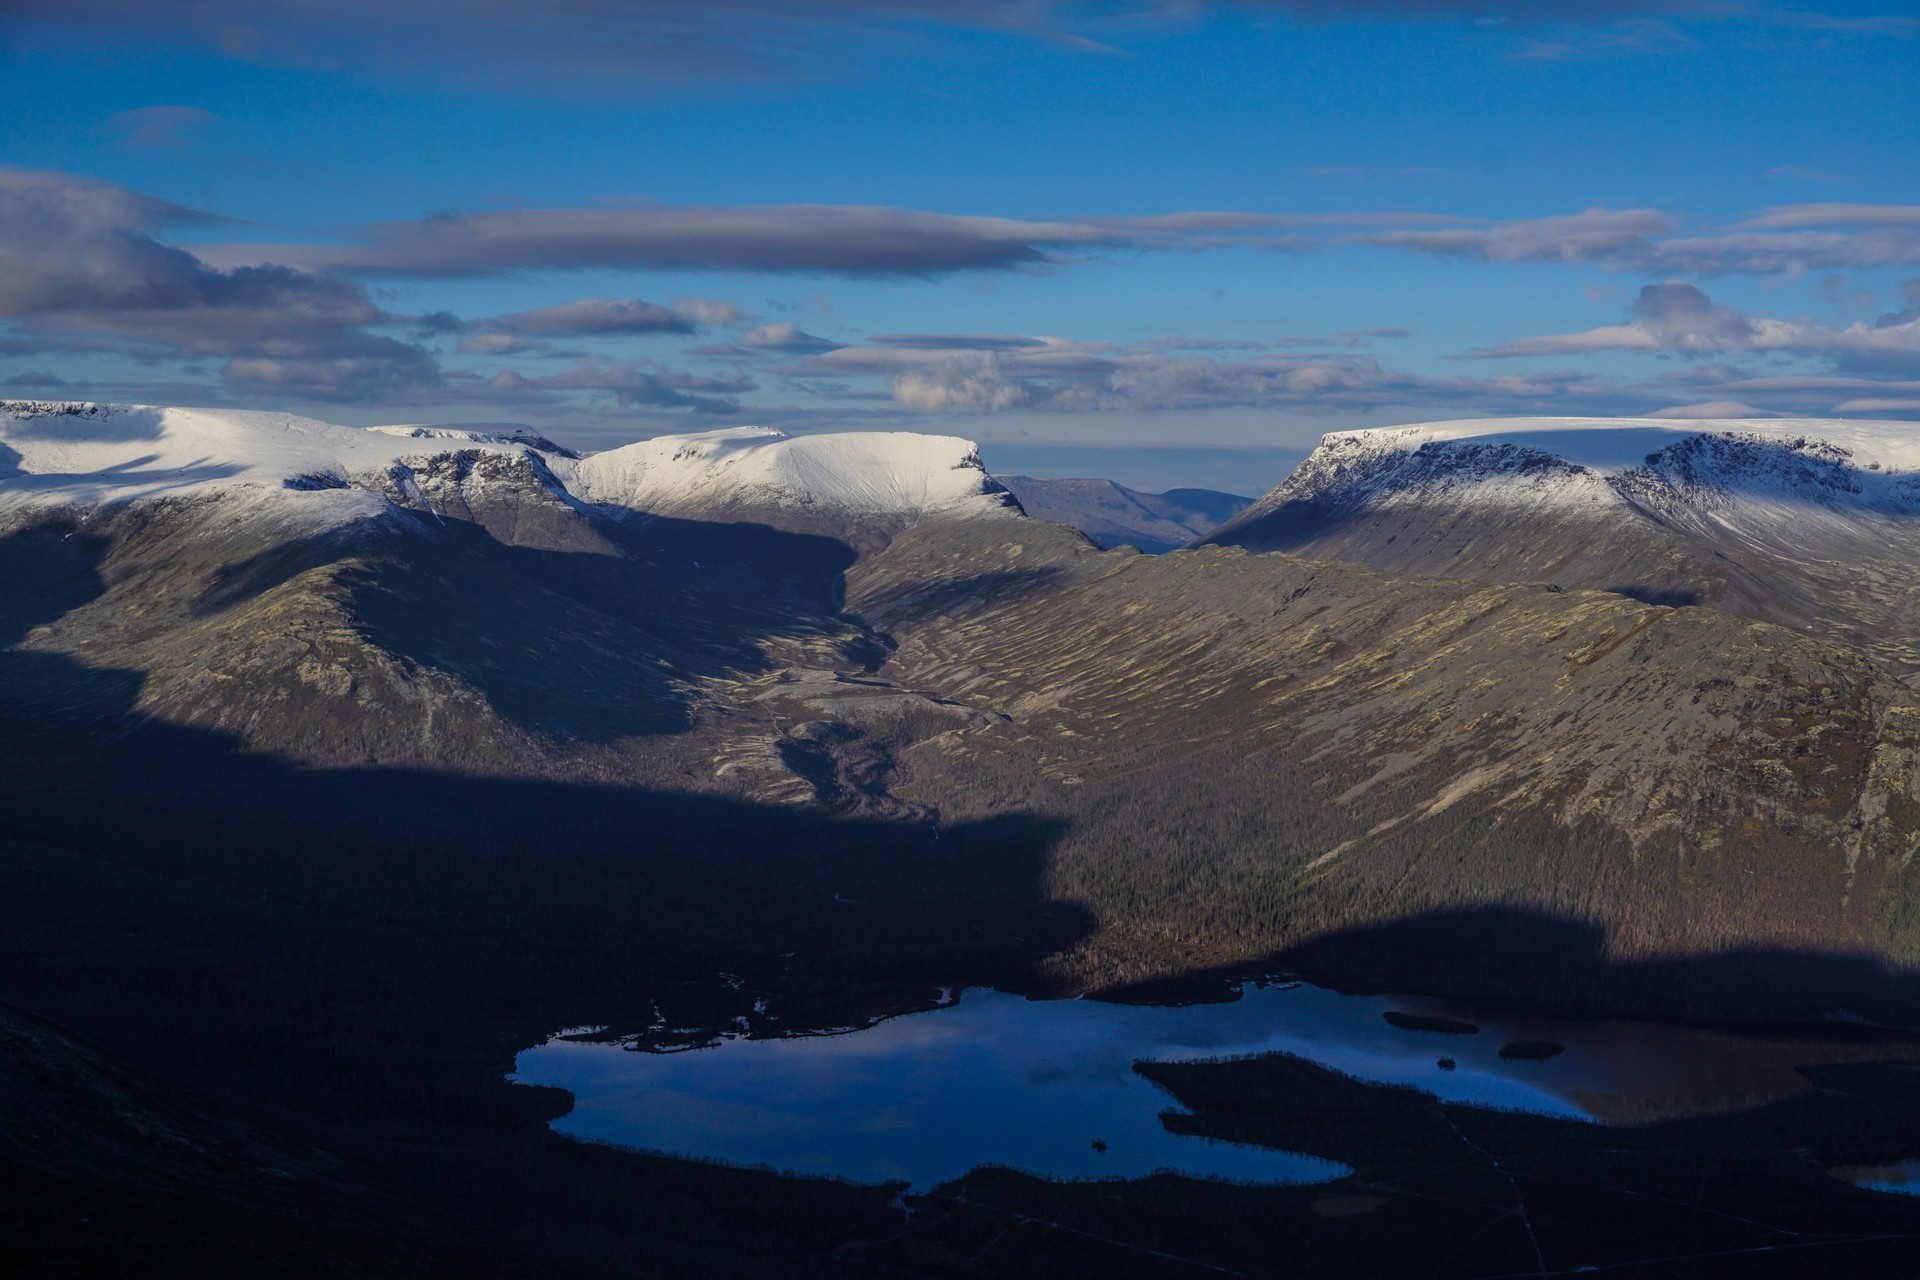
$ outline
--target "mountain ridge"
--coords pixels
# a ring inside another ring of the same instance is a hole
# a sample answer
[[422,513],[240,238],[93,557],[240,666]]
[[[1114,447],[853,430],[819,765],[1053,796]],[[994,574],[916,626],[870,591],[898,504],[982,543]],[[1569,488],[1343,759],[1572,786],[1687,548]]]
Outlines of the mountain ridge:
[[1910,424],[1827,420],[1658,420],[1526,419],[1459,422],[1330,434],[1289,479],[1202,542],[1357,562],[1398,572],[1431,573],[1483,582],[1540,581],[1620,592],[1658,603],[1709,605],[1862,646],[1906,679],[1920,678],[1920,597],[1909,566],[1920,560],[1920,449]]

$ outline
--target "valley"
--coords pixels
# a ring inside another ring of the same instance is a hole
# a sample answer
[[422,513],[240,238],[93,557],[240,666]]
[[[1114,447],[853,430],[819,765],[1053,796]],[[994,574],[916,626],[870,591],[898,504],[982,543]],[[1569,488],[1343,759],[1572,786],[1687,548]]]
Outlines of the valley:
[[[34,1144],[13,1138],[2,1162],[33,1216],[74,1232],[83,1187],[112,1187],[127,1217],[99,1248],[155,1248],[135,1209],[161,1186],[238,1253],[284,1250],[287,1206],[354,1226],[307,1250],[313,1273],[612,1273],[636,1253],[691,1274],[782,1258],[798,1274],[938,1272],[1001,1229],[1020,1240],[978,1273],[1041,1274],[1066,1223],[1145,1265],[1268,1274],[1227,1228],[1199,1247],[1170,1211],[1323,1213],[1319,1201],[1404,1203],[1385,1168],[1435,1159],[1446,1126],[1525,1148],[1540,1178],[1585,1178],[1602,1159],[1553,1119],[1502,1120],[1400,1089],[1227,1064],[1142,1067],[1194,1112],[1174,1125],[1336,1160],[1359,1171],[1340,1189],[1201,1187],[1172,1178],[1066,1185],[987,1169],[931,1194],[905,1231],[887,1191],[587,1147],[547,1130],[567,1099],[504,1080],[518,1054],[568,1026],[688,1040],[868,1025],[976,987],[1039,997],[1218,998],[1238,976],[1285,971],[1347,990],[1475,999],[1505,1007],[1874,1029],[1919,1024],[1920,711],[1904,651],[1905,455],[1869,456],[1871,428],[1804,425],[1758,478],[1745,466],[1776,427],[1667,428],[1652,475],[1528,456],[1460,474],[1444,431],[1401,454],[1335,437],[1287,484],[1193,548],[1149,556],[1031,516],[963,439],[893,433],[792,436],[750,429],[662,439],[584,457],[512,428],[346,428],[280,415],[9,402],[0,421],[0,696],[7,1003],[22,1010],[7,1062],[92,1053],[104,1064],[77,1104],[19,1095],[101,1135],[83,1167],[52,1170]],[[1698,1152],[1720,1142],[1865,1166],[1909,1157],[1864,1118],[1907,1087],[1892,1049],[1819,1067],[1831,1091],[1635,1131]],[[1764,1190],[1731,1188],[1724,1212],[1858,1242],[1864,1275],[1911,1260],[1908,1208],[1834,1181],[1785,1220]],[[1501,1227],[1446,1275],[1503,1267],[1515,1240]],[[1647,1228],[1646,1250],[1694,1248],[1680,1218]],[[1373,1124],[1384,1114],[1420,1118],[1385,1147]],[[1664,1176],[1649,1153],[1627,1180],[1649,1190]],[[284,1194],[231,1170],[283,1168]],[[1727,1250],[1775,1248],[1779,1236],[1732,1234]],[[461,1252],[485,1221],[487,1261]],[[1860,566],[1836,579],[1810,553]]]

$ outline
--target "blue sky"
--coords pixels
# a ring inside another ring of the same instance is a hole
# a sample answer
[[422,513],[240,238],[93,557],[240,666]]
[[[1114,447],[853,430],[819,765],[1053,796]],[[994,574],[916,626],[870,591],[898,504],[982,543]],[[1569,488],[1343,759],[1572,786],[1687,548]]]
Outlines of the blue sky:
[[575,0],[532,7],[513,0],[209,0],[178,8],[107,0],[20,1],[4,20],[9,109],[1,123],[0,394],[281,406],[343,422],[524,420],[583,447],[754,420],[804,430],[900,427],[971,435],[997,467],[1258,490],[1325,429],[1517,413],[1748,413],[1920,418],[1920,14],[1912,2],[1809,4],[1269,0],[1230,4],[984,0],[960,23],[932,0]]

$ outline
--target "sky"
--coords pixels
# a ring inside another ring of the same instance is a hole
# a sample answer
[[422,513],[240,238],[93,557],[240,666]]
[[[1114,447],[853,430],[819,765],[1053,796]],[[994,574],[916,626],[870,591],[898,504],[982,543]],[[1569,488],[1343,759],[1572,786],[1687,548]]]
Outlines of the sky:
[[519,422],[580,448],[752,422],[791,430],[909,429],[973,437],[993,470],[1261,492],[1325,431],[1463,417],[1552,414],[1877,417],[1920,423],[1920,2],[1908,0],[982,0],[27,0],[0,3],[0,397],[267,407],[348,423]]

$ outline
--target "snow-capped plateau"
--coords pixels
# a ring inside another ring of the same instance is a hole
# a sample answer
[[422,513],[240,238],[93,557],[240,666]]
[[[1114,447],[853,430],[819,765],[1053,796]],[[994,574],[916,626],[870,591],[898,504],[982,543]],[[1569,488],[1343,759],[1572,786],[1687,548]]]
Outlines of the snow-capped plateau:
[[1920,424],[1896,421],[1837,419],[1690,419],[1550,417],[1462,420],[1331,433],[1322,439],[1322,449],[1348,449],[1379,455],[1410,453],[1429,445],[1468,441],[1493,445],[1511,445],[1552,455],[1562,461],[1610,474],[1645,466],[1648,456],[1694,436],[1741,437],[1794,449],[1823,447],[1849,459],[1858,468],[1899,472],[1920,470]]
[[1611,497],[1653,499],[1660,488],[1702,496],[1713,489],[1747,504],[1823,505],[1894,512],[1920,508],[1920,432],[1912,423],[1844,420],[1701,420],[1538,418],[1470,420],[1330,433],[1291,476],[1214,537],[1253,546],[1255,530],[1282,541],[1290,536],[1272,516],[1301,514],[1301,503],[1347,511],[1452,489],[1481,506],[1534,507],[1543,503],[1576,509]]
[[872,432],[792,436],[771,427],[739,427],[697,434],[656,437],[556,467],[577,497],[599,505],[655,515],[713,519],[741,514],[757,508],[794,513],[837,511],[854,515],[912,518],[938,513],[981,514],[1018,510],[1001,487],[987,476],[974,443],[957,437],[898,432]]
[[414,429],[354,429],[288,413],[100,404],[0,401],[0,503],[92,507],[236,488],[287,495],[290,502],[314,501],[307,495],[360,488],[405,461],[457,450],[517,456],[531,446],[527,440],[470,432],[417,436]]
[[1903,422],[1805,419],[1725,420],[1545,418],[1464,421],[1331,433],[1284,483],[1207,538],[1208,542],[1365,563],[1380,569],[1494,581],[1535,581],[1616,591],[1665,604],[1705,604],[1865,644],[1901,671],[1920,671],[1920,653],[1911,640],[1920,607],[1912,566],[1920,560],[1920,426]]

